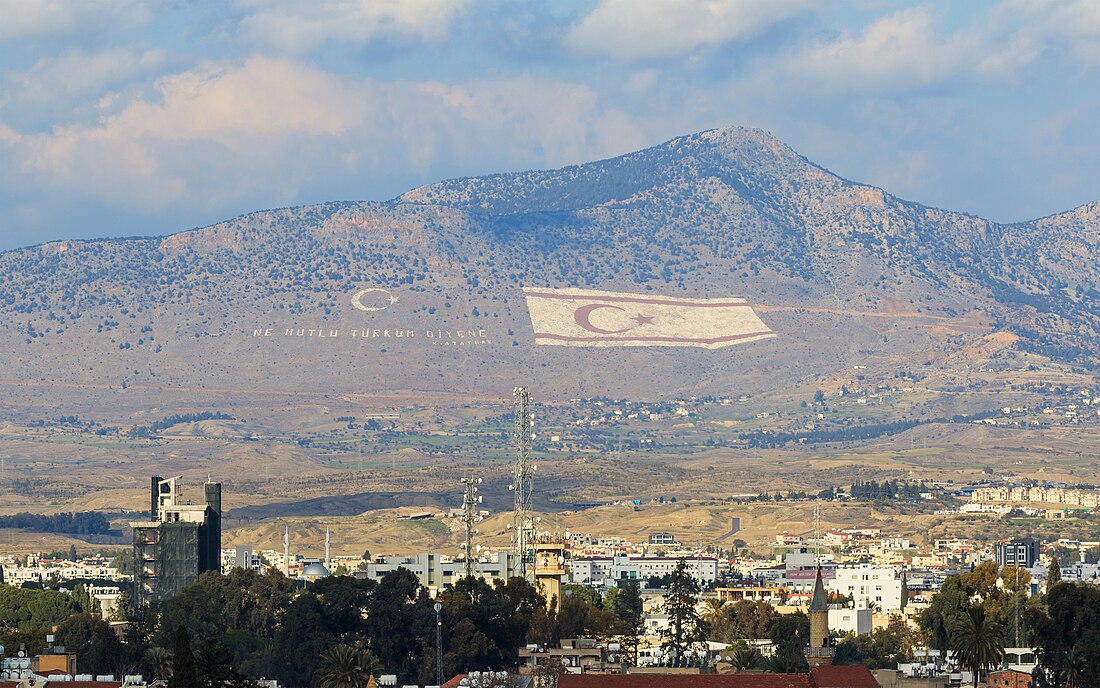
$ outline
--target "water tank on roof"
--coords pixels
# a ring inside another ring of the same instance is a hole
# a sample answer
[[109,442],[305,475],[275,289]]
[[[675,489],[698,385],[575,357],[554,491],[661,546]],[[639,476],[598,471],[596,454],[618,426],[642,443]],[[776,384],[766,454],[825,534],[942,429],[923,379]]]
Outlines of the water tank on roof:
[[74,681],[83,682],[90,682],[93,678],[91,674],[79,674],[74,677]]
[[114,682],[116,678],[112,675],[97,675],[95,679],[96,682]]

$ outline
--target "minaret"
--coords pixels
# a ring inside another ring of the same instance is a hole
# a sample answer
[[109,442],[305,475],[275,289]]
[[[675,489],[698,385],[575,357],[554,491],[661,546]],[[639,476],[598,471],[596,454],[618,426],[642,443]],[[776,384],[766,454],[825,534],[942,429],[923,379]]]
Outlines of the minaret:
[[290,569],[289,550],[289,527],[287,524],[284,535],[284,574],[289,578]]
[[325,568],[331,571],[330,560],[330,532],[329,527],[326,527],[325,554]]
[[835,649],[830,644],[828,618],[828,599],[823,582],[821,566],[818,566],[817,573],[809,610],[810,624],[810,641],[806,653],[806,660],[810,667],[831,664]]

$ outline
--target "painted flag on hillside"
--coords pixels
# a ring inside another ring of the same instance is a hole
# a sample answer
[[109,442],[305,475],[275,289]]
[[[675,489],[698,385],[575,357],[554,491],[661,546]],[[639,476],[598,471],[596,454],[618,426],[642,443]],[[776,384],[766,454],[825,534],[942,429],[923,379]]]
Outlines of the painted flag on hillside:
[[524,288],[536,343],[547,345],[613,347],[620,346],[691,346],[713,349],[777,336],[757,315],[744,298],[697,299],[577,289]]

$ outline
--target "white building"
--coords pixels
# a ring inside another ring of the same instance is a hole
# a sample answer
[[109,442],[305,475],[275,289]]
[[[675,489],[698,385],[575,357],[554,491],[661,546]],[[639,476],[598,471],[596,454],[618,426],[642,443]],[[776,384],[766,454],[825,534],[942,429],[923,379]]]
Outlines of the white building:
[[828,611],[828,618],[829,630],[844,633],[852,633],[856,635],[869,635],[873,628],[873,612],[866,608],[844,608],[834,605]]
[[[421,553],[415,556],[389,556],[367,563],[365,570],[357,571],[351,574],[357,578],[381,579],[387,573],[403,568],[412,572],[423,586],[440,589],[449,587],[465,575],[464,561],[435,553]],[[475,575],[489,581],[509,578],[513,573],[511,563],[513,561],[510,552],[498,552],[495,558],[484,556],[475,562]]]
[[[667,576],[675,570],[680,560],[672,557],[632,557],[628,555],[573,559],[570,563],[573,583],[592,586],[615,586],[617,581],[635,580],[641,582],[650,578]],[[708,584],[717,579],[718,569],[718,559],[708,557],[683,558],[688,574],[700,584]]]
[[906,595],[902,574],[896,568],[861,565],[850,567],[836,567],[834,578],[826,582],[826,587],[830,593],[846,595],[852,598],[855,609],[868,609],[873,605],[875,609],[886,613],[900,611],[903,606],[903,599]]

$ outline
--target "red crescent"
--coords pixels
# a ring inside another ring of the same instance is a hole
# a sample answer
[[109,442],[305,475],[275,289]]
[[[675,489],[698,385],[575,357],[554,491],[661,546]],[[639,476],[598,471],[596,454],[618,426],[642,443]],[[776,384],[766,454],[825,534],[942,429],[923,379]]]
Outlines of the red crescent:
[[608,335],[626,332],[635,328],[631,327],[615,330],[609,330],[596,327],[590,321],[591,314],[596,310],[606,308],[622,311],[623,309],[617,306],[597,303],[595,304],[588,304],[576,309],[574,313],[575,322],[582,328],[591,332]]

